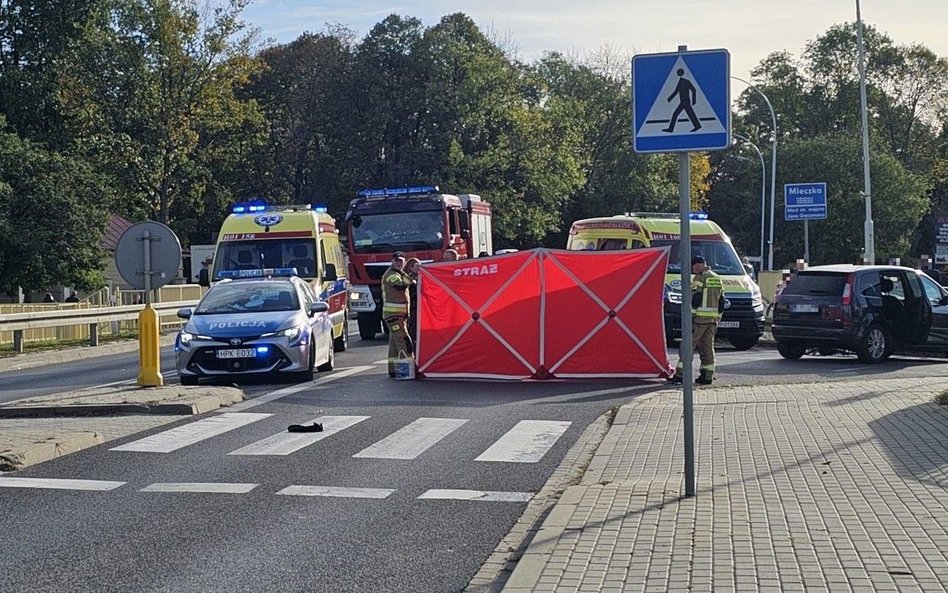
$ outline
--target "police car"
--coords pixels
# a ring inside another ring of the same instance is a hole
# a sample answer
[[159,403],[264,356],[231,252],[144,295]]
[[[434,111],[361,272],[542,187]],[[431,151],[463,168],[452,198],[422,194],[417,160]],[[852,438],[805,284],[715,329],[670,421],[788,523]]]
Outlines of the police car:
[[334,367],[333,336],[328,304],[317,297],[308,283],[297,277],[295,268],[219,271],[218,276],[222,281],[212,286],[194,309],[180,309],[177,314],[188,321],[176,337],[175,347],[177,372],[183,385],[195,385],[201,377],[287,373],[297,375],[300,380],[312,380],[315,370],[328,371]]

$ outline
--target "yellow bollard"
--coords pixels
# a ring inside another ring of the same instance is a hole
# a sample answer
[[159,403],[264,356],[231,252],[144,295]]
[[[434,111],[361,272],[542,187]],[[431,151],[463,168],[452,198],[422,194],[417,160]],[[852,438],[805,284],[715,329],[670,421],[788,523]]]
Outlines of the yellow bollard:
[[138,385],[145,387],[163,386],[163,378],[160,372],[160,357],[159,318],[157,313],[148,303],[140,314],[138,318],[140,342],[140,369],[138,377]]

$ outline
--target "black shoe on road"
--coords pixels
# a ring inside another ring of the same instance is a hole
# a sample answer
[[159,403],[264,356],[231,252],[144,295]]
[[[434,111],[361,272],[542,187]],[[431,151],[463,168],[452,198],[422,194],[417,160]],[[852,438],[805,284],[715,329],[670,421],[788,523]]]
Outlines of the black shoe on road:
[[322,432],[323,430],[323,425],[320,423],[314,423],[310,425],[292,425],[288,426],[288,432],[295,433]]
[[681,384],[683,383],[683,379],[681,376],[677,375],[673,375],[673,376],[667,378],[666,381],[670,384]]
[[695,380],[695,384],[700,385],[711,385],[713,381],[712,379],[708,378],[703,378],[699,377],[699,378]]

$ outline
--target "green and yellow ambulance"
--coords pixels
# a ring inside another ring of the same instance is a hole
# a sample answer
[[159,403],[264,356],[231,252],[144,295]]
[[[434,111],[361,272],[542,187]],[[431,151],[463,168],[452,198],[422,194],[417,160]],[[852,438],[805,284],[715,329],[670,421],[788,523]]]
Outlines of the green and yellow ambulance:
[[[575,250],[618,250],[669,246],[671,251],[665,279],[664,316],[666,338],[670,345],[681,336],[681,312],[682,286],[680,260],[678,252],[681,224],[679,214],[653,213],[629,213],[620,215],[579,220],[571,225],[566,249]],[[755,346],[763,332],[764,308],[759,287],[745,269],[728,236],[718,225],[701,214],[695,214],[690,221],[692,254],[703,256],[712,270],[720,276],[724,285],[726,308],[718,327],[717,336],[729,340],[736,349],[745,350]]]
[[296,268],[296,275],[310,283],[315,293],[329,305],[329,313],[333,326],[334,346],[337,353],[346,350],[348,345],[348,291],[347,266],[334,219],[322,208],[314,208],[309,205],[272,205],[259,201],[235,205],[221,227],[214,252],[212,277],[215,281],[221,279],[221,271],[265,269]]

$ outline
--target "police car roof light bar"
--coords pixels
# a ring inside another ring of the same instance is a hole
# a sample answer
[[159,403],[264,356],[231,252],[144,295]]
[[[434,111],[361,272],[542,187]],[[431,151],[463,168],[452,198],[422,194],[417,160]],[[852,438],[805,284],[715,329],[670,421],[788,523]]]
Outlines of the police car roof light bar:
[[427,194],[440,191],[438,186],[411,186],[411,187],[368,189],[360,190],[357,195],[360,197],[377,197],[400,196],[419,194]]

